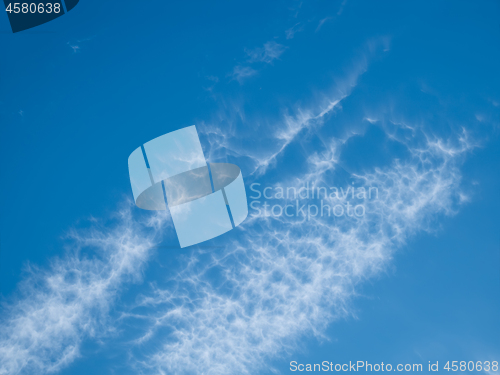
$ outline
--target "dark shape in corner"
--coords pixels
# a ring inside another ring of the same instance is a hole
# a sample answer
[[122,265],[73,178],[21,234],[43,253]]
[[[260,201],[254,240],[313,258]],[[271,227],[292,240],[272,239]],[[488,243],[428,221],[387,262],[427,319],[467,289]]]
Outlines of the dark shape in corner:
[[67,12],[69,12],[71,10],[78,4],[79,0],[64,0],[66,7]]
[[[13,33],[15,33],[38,26],[53,20],[65,14],[63,2],[68,12],[78,4],[79,0],[48,0],[43,1],[37,0],[17,0],[17,2],[10,0],[4,0],[5,8]],[[28,6],[26,13],[23,13],[23,3]]]

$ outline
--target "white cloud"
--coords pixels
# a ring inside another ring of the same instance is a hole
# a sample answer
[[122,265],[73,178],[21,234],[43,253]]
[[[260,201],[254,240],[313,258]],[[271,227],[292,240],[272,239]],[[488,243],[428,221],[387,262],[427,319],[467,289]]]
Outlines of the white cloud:
[[67,44],[73,51],[73,53],[76,53],[81,52],[81,47],[80,47],[82,44],[92,40],[95,36],[96,35],[89,37],[73,41],[67,42]]
[[[70,363],[80,355],[79,348],[85,338],[97,338],[107,334],[113,327],[109,322],[108,314],[123,284],[130,281],[138,281],[153,244],[155,231],[164,226],[166,217],[160,214],[154,215],[145,223],[146,227],[153,228],[153,232],[148,234],[143,225],[132,217],[131,204],[128,205],[117,213],[117,222],[112,226],[104,226],[95,219],[90,230],[84,231],[71,231],[69,235],[71,242],[70,252],[64,258],[54,259],[50,268],[46,270],[30,268],[30,274],[20,285],[21,296],[5,308],[1,321],[0,340],[0,374],[12,374],[25,373],[34,374],[56,372]],[[96,256],[91,258],[85,255],[86,248],[96,252]]]
[[320,20],[316,29],[315,32],[318,32],[323,25],[328,21],[332,20],[334,18],[330,17],[326,17]]
[[337,13],[337,14],[339,17],[342,13],[347,2],[347,0],[343,0],[341,4]]
[[292,27],[288,29],[285,31],[286,37],[287,40],[293,38],[295,34],[304,30],[304,27],[302,23],[300,22],[298,23],[297,23]]
[[[418,230],[432,230],[432,222],[438,213],[453,214],[460,197],[460,162],[471,147],[461,136],[452,143],[424,134],[422,143],[411,145],[403,138],[398,141],[408,149],[410,156],[406,161],[396,160],[390,166],[359,175],[351,175],[363,186],[378,186],[380,198],[367,203],[367,215],[361,218],[348,217],[332,225],[332,218],[313,217],[310,221],[260,216],[251,218],[244,224],[239,237],[223,251],[213,252],[208,261],[200,262],[201,254],[194,253],[185,268],[171,280],[172,286],[167,289],[156,287],[139,305],[148,310],[140,317],[151,323],[140,345],[151,340],[162,343],[158,351],[141,361],[147,373],[254,374],[270,358],[297,347],[299,339],[305,335],[322,337],[325,327],[336,319],[350,313],[350,300],[356,293],[357,284],[383,270],[391,259],[394,251]],[[335,169],[339,146],[347,141],[331,139],[322,155],[310,155],[307,172],[294,176],[298,188],[308,182],[317,186],[328,181],[328,171]],[[221,280],[215,281],[208,275],[217,270]],[[167,337],[159,333],[162,328],[172,332]]]
[[262,48],[249,49],[245,49],[245,51],[249,57],[248,60],[251,63],[258,62],[262,62],[270,64],[281,56],[287,47],[284,46],[273,41],[268,41],[270,42],[266,42]]
[[[256,151],[255,146],[248,150],[238,141],[238,147],[234,147],[232,134],[233,122],[236,122],[241,114],[241,104],[236,111],[227,111],[226,105],[221,113],[217,114],[212,124],[202,124],[201,131],[210,135],[210,144],[207,150],[209,159],[214,159],[216,154],[227,153],[241,157],[245,157],[253,163],[252,173],[263,174],[271,167],[275,165],[277,158],[283,153],[296,137],[304,131],[311,130],[321,127],[328,117],[335,113],[340,107],[341,101],[348,97],[356,85],[361,75],[366,72],[371,59],[378,54],[381,48],[387,48],[389,40],[386,36],[368,41],[362,50],[361,54],[352,60],[345,76],[337,80],[335,87],[330,93],[306,109],[300,107],[288,110],[293,114],[285,113],[284,119],[266,125],[265,133],[258,136],[263,138],[266,134],[270,133],[272,138],[267,147],[263,150]],[[220,124],[224,123],[224,131]],[[268,129],[273,129],[271,133]]]
[[72,47],[73,53],[76,53],[80,51],[80,46],[76,45],[72,45],[68,43],[70,47],[71,49]]
[[[262,48],[249,49],[245,49],[245,51],[248,56],[247,63],[251,64],[254,63],[263,63],[272,64],[274,60],[278,59],[286,49],[286,47],[273,41],[269,41],[264,44]],[[241,84],[248,78],[256,75],[258,72],[257,70],[249,66],[238,65],[234,67],[232,72],[228,75]]]
[[[285,351],[297,350],[302,337],[310,335],[322,338],[326,327],[337,319],[351,314],[350,304],[358,284],[383,271],[390,262],[394,253],[412,235],[419,231],[434,231],[437,215],[453,215],[464,200],[459,187],[461,181],[460,166],[466,154],[475,146],[464,129],[449,139],[437,138],[420,126],[403,124],[399,121],[379,122],[390,139],[406,149],[409,156],[403,160],[396,159],[389,165],[349,176],[357,182],[355,186],[378,187],[380,198],[367,202],[367,215],[360,218],[344,217],[333,224],[330,217],[313,217],[309,220],[292,218],[254,215],[241,225],[239,237],[222,250],[212,252],[210,256],[195,252],[189,257],[184,268],[168,281],[169,288],[155,286],[139,303],[141,313],[130,319],[138,318],[149,323],[143,336],[138,341],[140,348],[152,342],[157,350],[138,359],[138,364],[145,373],[253,374]],[[288,145],[303,138],[302,130],[314,127],[317,136],[325,124],[324,117],[333,113],[341,101],[348,97],[358,78],[366,70],[368,58],[363,58],[337,92],[312,108],[297,110],[294,116],[285,114],[273,134],[273,146],[267,154],[258,151],[241,153],[239,133],[218,131],[216,127],[208,127],[208,139],[213,142],[211,150],[252,160],[260,169],[255,169],[252,177],[276,176],[277,170],[270,171],[266,166],[280,162],[277,158]],[[341,167],[341,149],[354,133],[348,133],[344,138],[322,137],[324,151],[306,155],[307,169],[288,176],[287,186],[322,185],[332,186],[331,172]],[[398,126],[413,134],[393,132],[391,126]],[[215,272],[218,280],[210,276]]]
[[244,80],[257,74],[256,70],[248,66],[241,66],[239,65],[234,67],[233,71],[231,74],[232,78],[236,80],[241,84]]
[[366,117],[363,119],[371,123],[372,124],[379,122],[377,121],[379,120],[368,117]]
[[347,2],[347,0],[343,0],[335,17],[335,18],[329,16],[324,18],[320,20],[316,29],[315,32],[318,32],[325,23],[331,21],[342,14],[345,6]]
[[[350,304],[358,283],[380,272],[390,261],[395,250],[418,230],[430,230],[437,213],[452,214],[463,197],[459,189],[461,159],[474,146],[465,130],[454,139],[446,140],[432,136],[416,125],[408,128],[419,135],[416,141],[390,133],[391,138],[406,148],[410,156],[405,160],[396,160],[389,166],[350,176],[361,185],[378,187],[381,198],[368,203],[367,215],[361,218],[347,217],[332,224],[327,218],[313,217],[310,221],[254,216],[237,229],[240,237],[223,249],[209,253],[192,252],[184,266],[174,272],[168,288],[156,286],[140,300],[141,313],[124,314],[124,318],[132,321],[137,318],[148,324],[143,335],[131,344],[141,348],[154,340],[156,350],[136,358],[139,371],[150,373],[252,374],[269,359],[288,349],[295,350],[304,334],[322,337],[325,327],[333,321],[351,313]],[[75,253],[55,262],[48,271],[35,271],[23,284],[24,296],[10,306],[3,320],[0,335],[0,374],[27,372],[35,374],[58,370],[79,356],[79,347],[84,339],[102,337],[117,326],[107,324],[110,310],[124,282],[139,280],[156,235],[160,235],[168,218],[155,214],[145,226],[152,229],[150,234],[132,217],[129,208],[120,213],[121,222],[112,229],[96,225],[88,232],[73,232]],[[336,91],[308,108],[298,108],[285,114],[271,135],[272,145],[265,153],[255,148],[241,152],[240,147],[244,129],[205,127],[205,137],[211,142],[210,153],[220,152],[221,156],[236,155],[253,161],[255,175],[269,174],[269,168],[292,142],[298,141],[308,129],[321,130],[327,117],[333,114],[355,86],[359,77],[367,68],[372,48],[355,63],[351,74],[336,86]],[[289,177],[296,185],[329,183],[330,174],[340,164],[341,148],[351,135],[340,138],[326,136],[322,139],[324,150],[306,156],[306,170]],[[99,258],[88,258],[78,254],[85,246],[97,249]],[[241,119],[244,115],[237,105],[233,115]],[[217,272],[216,280],[208,275]]]

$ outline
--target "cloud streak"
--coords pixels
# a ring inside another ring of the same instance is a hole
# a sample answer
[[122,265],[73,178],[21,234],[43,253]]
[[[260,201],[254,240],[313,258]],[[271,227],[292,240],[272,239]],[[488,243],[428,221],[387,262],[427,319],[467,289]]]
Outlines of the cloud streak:
[[[446,138],[437,137],[420,125],[407,126],[396,121],[384,121],[364,116],[383,130],[387,138],[405,150],[404,157],[394,158],[391,163],[363,170],[348,167],[344,154],[352,139],[364,134],[345,131],[343,139],[328,135],[326,117],[334,116],[341,102],[348,99],[360,75],[366,70],[369,59],[364,55],[354,71],[337,92],[312,108],[296,110],[294,116],[285,113],[272,136],[274,148],[264,154],[259,151],[243,153],[237,148],[237,131],[228,139],[208,126],[207,139],[212,140],[211,151],[222,150],[218,157],[230,156],[251,160],[254,168],[250,178],[279,180],[297,189],[304,186],[337,186],[341,172],[350,174],[343,186],[346,191],[351,180],[359,187],[376,187],[381,195],[366,203],[366,215],[361,217],[347,216],[340,218],[313,216],[308,219],[267,216],[255,213],[238,229],[239,233],[225,248],[209,253],[193,252],[182,268],[166,281],[167,287],[153,285],[151,292],[145,294],[136,307],[141,313],[129,315],[131,322],[137,319],[146,325],[145,333],[135,342],[139,368],[145,373],[175,374],[254,374],[272,358],[299,349],[303,336],[323,338],[326,327],[338,319],[352,314],[351,304],[359,284],[383,271],[391,261],[394,253],[413,235],[421,231],[432,231],[441,215],[453,215],[464,201],[462,197],[460,167],[467,154],[477,146],[464,128]],[[306,169],[281,172],[280,168],[269,169],[270,164],[281,166],[280,156],[293,143],[304,145],[304,132],[314,133],[322,142],[314,153],[305,153]],[[345,203],[347,198],[327,197],[326,203],[334,204]],[[139,354],[145,346],[159,348],[152,353]],[[383,40],[380,44],[385,50],[388,44]]]
[[256,75],[258,72],[254,69],[248,66],[243,66],[237,65],[239,66],[235,66],[231,75],[232,78],[237,81],[241,84],[248,78]]
[[[247,62],[248,64],[263,63],[272,65],[274,61],[278,59],[283,54],[287,47],[272,41],[264,43],[263,47],[252,49],[245,49],[245,53],[248,55]],[[251,66],[239,64],[233,68],[232,72],[227,75],[241,84],[247,79],[258,74],[258,71]]]
[[300,22],[298,23],[297,23],[293,26],[285,31],[286,38],[287,40],[292,39],[295,35],[295,34],[304,30],[304,25]]
[[[407,155],[386,165],[366,170],[349,169],[343,153],[354,135],[346,131],[344,137],[334,137],[328,134],[326,125],[349,97],[377,49],[374,44],[388,48],[385,40],[379,43],[369,44],[360,58],[356,60],[350,73],[334,90],[310,107],[285,111],[270,137],[270,147],[260,151],[257,147],[241,150],[238,146],[245,137],[241,129],[204,126],[205,138],[210,142],[209,159],[235,157],[249,161],[250,179],[277,177],[296,189],[307,184],[337,186],[336,173],[344,169],[358,186],[379,188],[380,198],[367,202],[367,215],[360,217],[344,217],[332,223],[332,218],[315,216],[309,219],[267,216],[255,214],[236,230],[226,246],[206,252],[193,250],[182,266],[175,269],[164,282],[152,285],[131,309],[123,308],[120,323],[110,324],[110,312],[127,283],[141,282],[141,275],[151,254],[151,248],[162,237],[170,217],[157,214],[145,222],[134,217],[130,204],[119,212],[113,226],[96,223],[88,231],[71,231],[71,252],[64,258],[55,260],[47,271],[34,269],[20,287],[22,296],[4,308],[0,338],[0,374],[39,373],[56,372],[80,356],[80,347],[86,339],[105,338],[123,322],[140,326],[141,334],[129,343],[137,373],[153,374],[248,374],[255,373],[270,359],[298,348],[304,336],[324,337],[325,328],[333,322],[352,313],[350,305],[360,283],[380,273],[390,262],[394,253],[412,235],[419,231],[432,229],[432,224],[441,214],[452,215],[462,202],[460,165],[467,153],[476,146],[465,129],[445,139],[432,135],[421,125],[404,126],[397,122],[379,120],[372,114],[366,120],[381,127],[389,138],[405,149]],[[306,168],[282,173],[270,167],[280,165],[282,156],[296,143],[303,145],[304,134],[314,134],[321,142],[314,152],[301,153]],[[265,49],[248,53],[251,59],[269,64],[281,54],[266,53]],[[241,80],[257,73],[240,67]],[[344,203],[342,198],[326,198],[331,203]]]
[[[381,198],[369,202],[366,217],[347,217],[333,225],[331,218],[316,217],[306,220],[257,215],[247,221],[238,237],[222,251],[212,253],[208,260],[201,261],[203,254],[194,253],[185,268],[170,280],[172,287],[165,289],[157,287],[138,306],[148,309],[140,318],[150,322],[146,335],[140,340],[141,345],[150,340],[158,340],[163,343],[158,351],[142,360],[145,373],[255,374],[263,363],[287,350],[295,350],[301,337],[308,335],[323,337],[324,330],[331,322],[350,313],[350,302],[359,283],[377,274],[386,267],[396,249],[404,244],[408,237],[418,231],[430,229],[430,224],[438,214],[453,214],[459,202],[460,166],[463,156],[474,147],[463,135],[450,142],[428,136],[419,128],[420,141],[413,145],[403,138],[397,140],[407,148],[409,156],[406,160],[395,160],[390,166],[351,176],[359,186],[377,186]],[[320,155],[314,154],[308,158],[308,169],[302,174],[293,176],[297,188],[307,183],[318,185],[332,183],[328,173],[340,167],[333,161],[341,157],[340,146],[349,140],[336,141],[332,139]],[[161,327],[171,332],[166,338],[159,334]],[[212,276],[215,271],[219,276],[215,281]],[[325,166],[325,159],[333,162]]]
[[[200,128],[210,142],[207,152],[209,159],[220,157],[220,154],[230,154],[247,158],[252,164],[251,174],[263,175],[267,170],[275,165],[277,160],[297,137],[301,133],[318,129],[339,108],[343,99],[347,98],[356,86],[359,79],[367,70],[372,59],[380,54],[381,50],[386,51],[389,47],[389,39],[385,37],[368,41],[358,56],[351,61],[347,75],[336,83],[335,87],[326,95],[308,108],[287,109],[282,119],[268,125],[271,129],[276,129],[271,132],[272,137],[265,150],[248,149],[236,139],[230,130],[235,127],[230,123],[237,119],[231,118],[224,124],[225,113],[218,114],[215,121],[211,124],[202,124]],[[222,122],[225,127],[223,132],[221,127]],[[260,134],[258,138],[262,139],[264,135]]]
[[[80,356],[80,346],[85,339],[95,339],[106,335],[113,326],[109,322],[109,313],[125,283],[139,281],[141,277],[141,273],[155,241],[155,230],[164,226],[167,216],[157,215],[142,223],[132,216],[132,206],[129,201],[122,209],[117,212],[112,223],[103,223],[93,220],[90,230],[71,230],[68,235],[70,242],[69,253],[63,258],[53,260],[50,268],[46,270],[30,267],[28,276],[20,286],[21,297],[9,305],[4,305],[1,322],[0,341],[0,374],[11,374],[28,373],[33,374],[57,372]],[[89,250],[95,254],[91,257],[87,256]]]

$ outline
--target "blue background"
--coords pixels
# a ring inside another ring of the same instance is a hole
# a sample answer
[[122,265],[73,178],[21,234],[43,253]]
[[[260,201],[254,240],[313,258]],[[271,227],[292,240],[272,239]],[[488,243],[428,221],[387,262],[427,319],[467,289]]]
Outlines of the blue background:
[[[471,191],[471,199],[456,216],[440,218],[436,234],[420,233],[397,253],[389,270],[364,284],[353,304],[353,316],[331,324],[325,333],[332,341],[306,337],[297,352],[285,354],[269,363],[283,373],[288,373],[288,362],[317,363],[326,360],[342,363],[351,360],[399,363],[457,360],[500,360],[500,266],[499,243],[500,140],[498,135],[500,88],[500,6],[498,1],[392,1],[384,2],[358,1],[270,2],[266,1],[168,2],[108,2],[84,0],[68,14],[42,26],[12,35],[6,14],[0,15],[1,67],[0,96],[1,157],[0,290],[4,300],[16,299],[16,287],[29,263],[45,268],[53,257],[64,253],[61,237],[72,226],[89,217],[104,217],[114,210],[117,202],[131,195],[126,158],[137,146],[169,131],[210,120],[228,108],[239,108],[242,114],[241,129],[280,115],[284,107],[313,100],[332,85],[369,38],[390,36],[390,51],[376,58],[342,107],[343,114],[338,126],[360,130],[352,121],[360,111],[370,111],[389,101],[418,122],[424,120],[439,134],[442,122],[470,123],[470,112],[491,112],[487,125],[470,125],[483,143],[462,166],[463,182],[478,181]],[[97,349],[89,342],[82,351],[84,355],[61,372],[65,374],[109,374],[125,357],[120,346]],[[256,48],[271,40],[287,47],[279,58],[270,63],[252,63],[256,73],[240,82],[231,75],[235,66],[246,63],[245,49]],[[366,133],[360,136],[351,159],[354,165],[370,166],[371,155],[379,155],[383,164],[400,151],[386,148],[387,156],[376,147],[385,136],[365,123]],[[285,31],[300,21],[303,29],[287,40]],[[296,162],[290,157],[283,167],[293,169]],[[263,132],[273,127],[272,122],[261,128]],[[160,252],[157,262],[168,255]]]

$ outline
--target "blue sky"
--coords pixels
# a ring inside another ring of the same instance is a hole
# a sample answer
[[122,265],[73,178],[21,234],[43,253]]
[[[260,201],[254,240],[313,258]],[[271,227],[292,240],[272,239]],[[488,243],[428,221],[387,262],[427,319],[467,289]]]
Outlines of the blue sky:
[[[103,2],[83,0],[68,14],[39,27],[12,35],[6,14],[0,16],[2,49],[0,95],[2,201],[0,231],[0,374],[173,374],[291,374],[289,362],[306,363],[365,361],[397,364],[457,361],[500,361],[500,259],[498,230],[500,74],[500,4],[494,1],[364,2],[359,1],[269,2]],[[133,205],[126,158],[138,146],[160,135],[195,124],[208,162],[236,163],[242,170],[249,198],[250,186],[299,188],[307,184],[330,187],[377,187],[381,197],[365,201],[366,213],[361,217],[268,217],[249,209],[250,216],[238,228],[201,245],[181,250],[169,214],[144,212]]]

